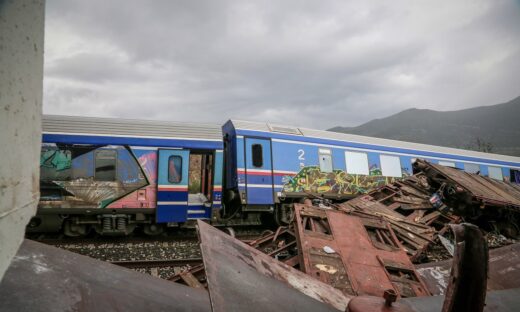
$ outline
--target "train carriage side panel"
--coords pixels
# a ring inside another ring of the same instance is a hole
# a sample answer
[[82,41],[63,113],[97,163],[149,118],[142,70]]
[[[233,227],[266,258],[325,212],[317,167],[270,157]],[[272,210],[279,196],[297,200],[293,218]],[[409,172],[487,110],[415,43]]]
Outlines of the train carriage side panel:
[[213,209],[222,209],[222,197],[224,166],[224,150],[216,150],[215,157],[214,173],[213,194]]
[[[271,205],[274,203],[273,194],[273,179],[271,145],[271,141],[269,137],[244,137],[245,161],[245,170],[243,171],[245,175],[245,182],[244,186],[246,190],[247,204],[250,205]],[[264,207],[259,207],[259,209],[267,209]]]
[[138,173],[139,178],[144,177],[148,184],[109,205],[108,208],[156,208],[157,178],[157,148],[137,147],[129,147],[132,153],[139,163],[142,172]]
[[[112,227],[112,231],[116,231],[114,222],[109,222],[100,227],[99,220],[109,214],[118,219],[118,225],[129,225],[128,221],[150,224],[150,216],[157,207],[158,149],[194,150],[211,162],[216,158],[214,164],[222,164],[222,157],[215,157],[215,151],[223,148],[221,128],[217,125],[104,118],[64,116],[48,116],[43,117],[43,129],[41,162],[42,180],[42,197],[39,204],[38,216],[47,215],[52,222],[44,225],[45,229],[60,227],[63,219],[52,217],[56,215],[69,215],[67,222],[76,222],[74,226],[80,228],[90,225],[104,231],[103,227]],[[207,200],[218,198],[219,194],[208,193],[214,189],[212,185],[204,185]],[[211,214],[211,202],[204,209],[204,214],[190,216],[208,218]],[[162,218],[162,222],[182,222],[188,219],[186,213],[184,218]],[[213,178],[205,178],[208,183],[212,183],[215,178],[221,180],[221,172]],[[39,228],[42,222],[34,222],[35,228]],[[69,225],[69,234],[81,234],[82,231],[71,233]],[[188,203],[182,208],[188,211]],[[127,218],[123,224],[121,218]]]
[[[319,193],[348,194],[355,195],[365,193],[375,188],[390,182],[405,175],[413,175],[412,162],[417,158],[425,159],[433,163],[455,167],[462,170],[467,170],[468,164],[475,163],[481,167],[480,174],[489,175],[500,180],[511,180],[511,169],[520,167],[520,161],[514,157],[489,154],[403,142],[355,136],[356,141],[337,140],[337,138],[351,136],[323,131],[318,131],[307,129],[285,127],[282,132],[288,129],[295,133],[281,133],[268,124],[238,121],[241,126],[240,132],[245,136],[267,136],[271,137],[273,149],[273,168],[275,192],[277,196],[285,197],[288,193],[302,193],[310,191]],[[346,163],[355,158],[352,168],[345,168]],[[357,165],[364,167],[360,173]],[[379,141],[384,145],[372,144]],[[327,163],[332,161],[332,166]],[[492,174],[487,173],[492,169]]]
[[305,156],[310,154],[314,148],[310,146],[301,145],[288,143],[289,142],[283,142],[273,139],[272,142],[273,168],[274,190],[276,197],[282,191],[285,184],[290,183],[299,171],[311,161]]

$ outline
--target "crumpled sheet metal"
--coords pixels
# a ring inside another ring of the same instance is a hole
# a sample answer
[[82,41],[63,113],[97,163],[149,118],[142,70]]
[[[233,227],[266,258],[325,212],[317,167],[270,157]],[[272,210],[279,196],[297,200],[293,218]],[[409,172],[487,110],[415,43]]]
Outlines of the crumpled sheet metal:
[[205,312],[211,311],[209,296],[205,290],[198,290],[123,268],[101,261],[33,241],[25,240],[14,259],[0,284],[0,311],[30,311],[34,312],[65,311],[195,311]]
[[433,164],[420,159],[413,165],[422,171],[431,179],[436,179],[440,177],[454,183],[472,196],[474,200],[486,205],[507,207],[511,209],[520,210],[520,186],[514,184],[496,180],[476,174],[471,174],[459,169]]
[[[337,209],[353,215],[380,217],[389,222],[393,230],[407,252],[411,257],[412,261],[419,259],[428,246],[433,242],[436,232],[441,234],[448,228],[444,225],[449,222],[457,222],[457,218],[447,214],[443,214],[433,207],[429,200],[433,193],[429,185],[426,177],[422,174],[418,174],[403,179],[382,187],[365,195],[359,196],[347,202],[337,205]],[[438,232],[434,226],[440,228]]]
[[[520,288],[520,243],[514,244],[494,249],[489,251],[489,265],[487,290],[496,290]],[[451,260],[422,264],[416,266],[418,272],[422,277],[431,293],[435,295],[443,295],[448,284],[451,265]]]
[[453,262],[450,274],[449,285],[446,291],[442,310],[443,312],[462,311],[466,310],[478,312],[482,311],[485,305],[487,281],[488,263],[488,247],[479,228],[472,224],[466,223],[449,225],[455,237],[455,251],[453,257]]
[[334,311],[339,310],[344,312],[350,298],[328,285],[320,282],[305,274],[274,259],[263,253],[199,220],[198,221],[198,228],[201,245],[201,249],[205,266],[212,308],[214,312],[227,311]]

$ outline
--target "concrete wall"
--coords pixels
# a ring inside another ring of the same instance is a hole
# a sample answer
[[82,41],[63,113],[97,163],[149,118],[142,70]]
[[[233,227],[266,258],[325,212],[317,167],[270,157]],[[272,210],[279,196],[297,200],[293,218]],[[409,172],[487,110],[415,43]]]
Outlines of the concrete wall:
[[26,225],[35,211],[39,195],[39,158],[41,142],[41,120],[43,77],[44,10],[45,0],[0,0],[0,280],[22,241]]

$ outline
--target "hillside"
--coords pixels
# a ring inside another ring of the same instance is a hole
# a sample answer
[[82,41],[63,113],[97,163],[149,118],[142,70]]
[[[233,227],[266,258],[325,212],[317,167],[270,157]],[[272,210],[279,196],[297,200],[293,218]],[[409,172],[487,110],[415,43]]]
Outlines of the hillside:
[[422,143],[450,147],[478,150],[483,145],[476,142],[478,141],[491,144],[493,153],[520,156],[520,96],[508,102],[501,104],[454,111],[438,111],[423,109],[409,109],[383,119],[376,119],[356,127],[335,127],[328,130],[331,131],[363,135],[375,137]]

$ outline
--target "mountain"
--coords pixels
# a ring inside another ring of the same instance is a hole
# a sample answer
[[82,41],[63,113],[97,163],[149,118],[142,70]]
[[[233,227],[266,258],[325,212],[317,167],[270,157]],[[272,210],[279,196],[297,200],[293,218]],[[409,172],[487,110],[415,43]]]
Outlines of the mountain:
[[516,156],[520,156],[520,96],[506,103],[495,105],[478,107],[455,111],[437,111],[425,109],[409,109],[382,119],[376,119],[356,127],[335,127],[328,130],[331,131],[420,143],[442,146],[486,151],[490,148],[493,153]]

